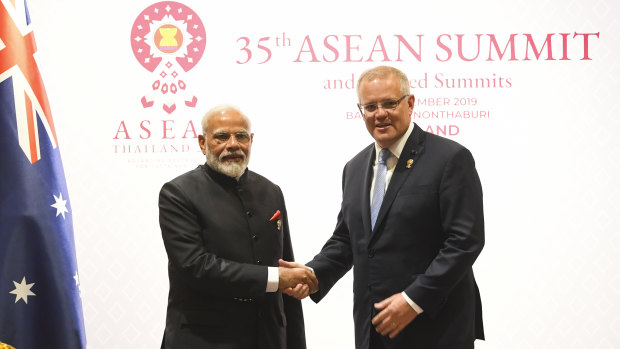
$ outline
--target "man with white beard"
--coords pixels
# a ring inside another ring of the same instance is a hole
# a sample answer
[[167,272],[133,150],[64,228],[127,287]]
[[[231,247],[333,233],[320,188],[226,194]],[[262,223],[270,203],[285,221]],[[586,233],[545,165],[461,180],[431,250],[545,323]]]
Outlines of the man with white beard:
[[169,258],[168,268],[170,287],[165,331],[161,348],[292,349],[306,349],[302,309],[300,301],[282,294],[281,290],[291,288],[306,294],[318,285],[313,272],[304,267],[296,268],[278,268],[278,259],[293,260],[293,254],[284,199],[280,188],[265,178],[247,169],[253,137],[250,128],[250,121],[238,108],[228,105],[220,105],[207,112],[202,121],[203,134],[199,136],[199,144],[207,160],[205,164],[170,181],[162,187],[159,198],[160,224],[165,247]]

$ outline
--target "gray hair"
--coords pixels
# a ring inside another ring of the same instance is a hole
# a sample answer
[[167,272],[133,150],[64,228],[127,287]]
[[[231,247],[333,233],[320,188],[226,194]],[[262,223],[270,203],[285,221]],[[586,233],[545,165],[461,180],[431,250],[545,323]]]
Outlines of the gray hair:
[[362,81],[370,81],[377,78],[386,78],[392,75],[396,76],[400,82],[400,90],[402,95],[410,95],[410,89],[409,80],[403,72],[396,68],[388,66],[380,66],[371,68],[363,72],[360,76],[357,83],[357,88],[358,101],[360,97],[360,86]]
[[249,118],[236,106],[231,104],[221,104],[212,108],[206,112],[202,119],[201,123],[203,134],[207,135],[207,129],[208,121],[213,117],[224,112],[229,111],[235,111],[242,115],[245,120],[247,124],[249,129],[246,131],[250,132],[251,126],[251,122]]

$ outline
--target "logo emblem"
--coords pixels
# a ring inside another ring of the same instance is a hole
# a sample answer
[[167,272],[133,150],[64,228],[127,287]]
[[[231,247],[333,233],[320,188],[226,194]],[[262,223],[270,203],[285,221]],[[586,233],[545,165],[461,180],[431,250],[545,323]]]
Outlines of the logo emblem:
[[181,3],[170,1],[162,1],[148,7],[139,14],[132,27],[131,36],[131,44],[133,53],[140,64],[152,74],[153,81],[148,91],[141,98],[142,108],[149,108],[161,104],[162,109],[170,114],[176,110],[178,105],[184,104],[192,108],[196,106],[197,98],[188,88],[182,75],[192,69],[199,61],[204,53],[206,41],[206,35],[203,23],[194,11]]

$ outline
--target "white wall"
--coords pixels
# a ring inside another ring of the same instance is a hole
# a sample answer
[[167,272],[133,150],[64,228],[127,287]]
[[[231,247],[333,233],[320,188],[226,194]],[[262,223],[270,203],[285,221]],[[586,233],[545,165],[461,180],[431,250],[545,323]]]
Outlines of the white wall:
[[[480,348],[615,348],[620,344],[620,285],[618,177],[619,85],[620,26],[617,18],[620,8],[618,1],[440,1],[419,3],[391,1],[237,2],[183,0],[200,18],[206,30],[206,49],[199,63],[182,76],[199,101],[194,109],[181,105],[169,116],[158,104],[145,110],[139,100],[157,77],[137,63],[130,45],[132,25],[141,12],[156,1],[111,1],[102,2],[29,0],[38,48],[37,57],[53,112],[70,193],[88,343],[90,348],[158,348],[163,331],[168,288],[165,253],[158,228],[157,195],[163,183],[203,162],[195,139],[181,139],[190,119],[198,126],[202,114],[213,105],[225,102],[237,104],[253,119],[255,139],[250,167],[282,186],[287,202],[296,257],[303,262],[313,257],[331,234],[340,204],[341,168],[347,160],[372,141],[360,119],[347,119],[347,112],[357,112],[354,89],[324,89],[327,80],[356,78],[364,69],[384,63],[399,67],[415,80],[428,75],[428,85],[412,89],[418,100],[476,98],[476,106],[416,106],[416,112],[479,110],[489,113],[489,119],[415,120],[420,126],[455,125],[460,131],[452,137],[473,151],[484,189],[487,245],[474,266],[482,297],[487,341],[475,344]],[[304,300],[309,348],[353,348],[351,275],[347,275],[319,305]],[[510,88],[449,88],[436,86],[435,75],[452,78],[509,78]],[[488,60],[489,34],[494,34],[502,50],[511,34],[515,34],[516,60]],[[546,46],[538,60],[529,49],[529,60],[524,60],[529,33],[539,49],[550,33],[554,60],[547,60]],[[184,153],[122,153],[122,147],[187,147]],[[420,62],[404,48],[398,63],[396,35],[401,35],[416,49],[421,34]],[[477,49],[476,34],[482,34],[480,57],[470,62],[458,58],[456,34],[463,34],[463,54],[473,58]],[[246,59],[241,38],[247,36],[255,57],[246,64],[235,63]],[[272,59],[261,65],[266,55],[255,46],[261,37],[271,38],[262,43],[272,50]],[[163,139],[163,120],[173,120],[174,139]],[[383,53],[371,51],[380,34],[390,61],[383,62]],[[599,37],[589,35],[589,60],[584,60],[584,37],[573,33],[600,33]],[[131,140],[114,139],[122,121],[127,127]],[[362,58],[363,62],[346,62],[346,34],[352,37],[351,61]],[[309,37],[320,62],[309,62],[308,48],[305,36]],[[334,54],[322,41],[329,35],[328,42],[338,50],[339,58],[333,63]],[[147,139],[138,124],[147,119],[151,136]],[[436,41],[439,36],[453,52],[446,62],[447,53]],[[282,32],[292,45],[277,47],[276,36],[281,44]],[[561,33],[568,33],[566,61]]]

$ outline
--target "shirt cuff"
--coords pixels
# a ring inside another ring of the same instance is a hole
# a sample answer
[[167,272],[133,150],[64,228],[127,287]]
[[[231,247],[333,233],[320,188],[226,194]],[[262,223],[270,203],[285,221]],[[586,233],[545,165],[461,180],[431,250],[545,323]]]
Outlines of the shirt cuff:
[[268,277],[267,281],[266,292],[274,292],[278,291],[279,281],[279,268],[277,267],[268,267]]
[[420,307],[408,297],[408,295],[403,291],[401,293],[403,297],[410,306],[419,314],[423,313],[423,309]]

